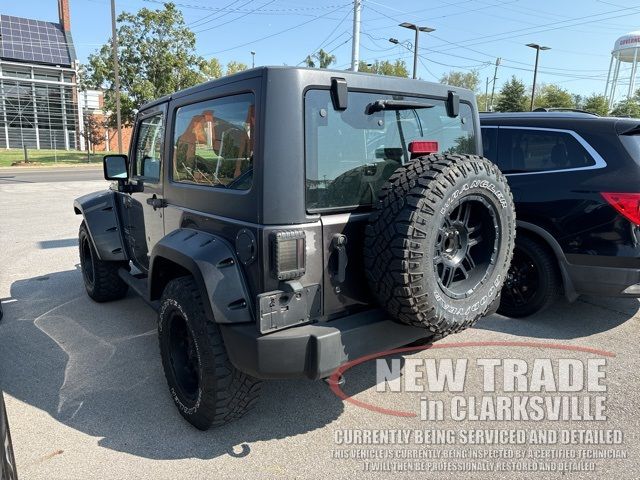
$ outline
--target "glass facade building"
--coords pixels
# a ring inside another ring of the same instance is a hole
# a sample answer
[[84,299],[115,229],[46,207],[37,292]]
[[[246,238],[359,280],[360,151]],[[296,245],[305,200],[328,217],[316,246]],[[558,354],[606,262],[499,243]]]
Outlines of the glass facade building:
[[0,15],[0,148],[58,149],[63,150],[83,148],[80,132],[82,125],[82,104],[78,100],[77,78],[75,53],[69,29],[68,18],[64,18],[63,8],[67,2],[59,0],[61,15],[60,24],[4,15]]

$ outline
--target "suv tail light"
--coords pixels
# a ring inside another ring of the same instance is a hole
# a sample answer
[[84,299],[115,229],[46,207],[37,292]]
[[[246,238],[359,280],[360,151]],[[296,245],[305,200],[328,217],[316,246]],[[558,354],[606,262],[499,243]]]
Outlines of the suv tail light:
[[636,225],[640,225],[640,193],[612,193],[602,192],[601,194],[606,201],[612,206],[622,215]]
[[305,234],[303,230],[289,230],[285,231],[279,231],[272,234],[271,244],[271,262],[273,275],[279,280],[290,280],[299,278],[303,276],[305,272],[306,249]]

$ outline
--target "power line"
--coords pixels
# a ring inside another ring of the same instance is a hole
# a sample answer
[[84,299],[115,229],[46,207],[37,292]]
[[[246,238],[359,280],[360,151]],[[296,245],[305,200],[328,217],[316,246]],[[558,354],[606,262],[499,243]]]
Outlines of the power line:
[[[319,6],[297,7],[284,8],[261,9],[261,12],[266,13],[294,13],[299,11],[323,10],[338,7],[342,7],[350,5],[350,3],[343,3],[341,4]],[[241,7],[232,9],[228,8],[231,4],[237,3],[237,0],[224,7],[211,7],[200,5],[171,2],[175,5],[180,7],[201,10],[213,11],[215,12],[228,11],[232,13],[246,13],[254,10],[247,9],[242,11]],[[163,5],[167,3],[166,0],[143,0],[144,2],[159,4]]]
[[[339,22],[335,27],[325,38],[320,44],[310,55],[311,56],[313,55],[322,49],[328,41],[349,16],[351,12],[352,11],[348,10],[347,11],[345,15]],[[296,65],[299,65],[305,62],[306,58],[300,62]]]
[[[258,7],[239,16],[233,19],[199,30],[193,32],[196,34],[205,32],[228,24],[250,15],[258,11],[263,7],[271,4],[275,2],[275,0],[270,0]],[[203,24],[199,25],[202,26]],[[207,23],[209,22],[204,22]]]
[[[231,11],[227,11],[221,14],[219,10],[217,10],[212,13],[204,16],[197,20],[187,25],[189,27],[200,27],[212,21],[217,20],[226,16],[232,13]],[[227,8],[232,6],[241,0],[235,0],[223,7],[223,8]],[[251,2],[249,1],[239,6],[241,7]]]
[[321,15],[313,18],[304,22],[295,25],[274,33],[246,42],[242,44],[216,51],[204,54],[204,56],[214,55],[225,52],[230,51],[250,45],[255,43],[261,41],[277,36],[292,30],[296,29],[320,19],[325,18],[330,15],[344,8],[344,5]]

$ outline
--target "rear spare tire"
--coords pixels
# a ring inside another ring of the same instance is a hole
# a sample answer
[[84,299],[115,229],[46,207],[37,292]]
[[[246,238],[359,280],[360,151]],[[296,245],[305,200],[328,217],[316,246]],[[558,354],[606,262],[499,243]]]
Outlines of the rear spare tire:
[[365,267],[370,288],[379,303],[394,319],[410,325],[423,327],[441,336],[465,329],[489,312],[503,285],[513,253],[515,234],[515,214],[512,196],[504,176],[495,165],[485,158],[473,155],[451,155],[426,155],[398,169],[383,187],[366,231],[365,248]]

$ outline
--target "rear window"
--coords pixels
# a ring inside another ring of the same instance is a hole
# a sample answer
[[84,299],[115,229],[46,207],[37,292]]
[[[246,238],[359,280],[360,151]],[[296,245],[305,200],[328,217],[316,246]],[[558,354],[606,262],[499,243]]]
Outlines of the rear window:
[[[348,109],[341,112],[333,109],[329,90],[311,90],[306,93],[305,101],[306,181],[306,204],[308,210],[351,208],[370,205],[374,202],[381,187],[395,170],[411,158],[406,148],[413,140],[438,141],[439,153],[477,153],[474,129],[473,112],[469,104],[460,103],[460,116],[454,118],[448,117],[444,100],[428,99],[371,93],[349,92]],[[376,101],[389,99],[417,101],[434,105],[433,108],[396,111],[380,111],[367,116],[365,112],[367,105]]]
[[[595,164],[594,160],[576,138],[571,133],[560,131],[502,127],[497,130],[499,131],[499,139],[497,160],[494,155],[488,152],[488,157],[496,162],[503,173],[522,173],[548,171],[589,167]],[[486,145],[485,150],[490,150],[490,145]]]

